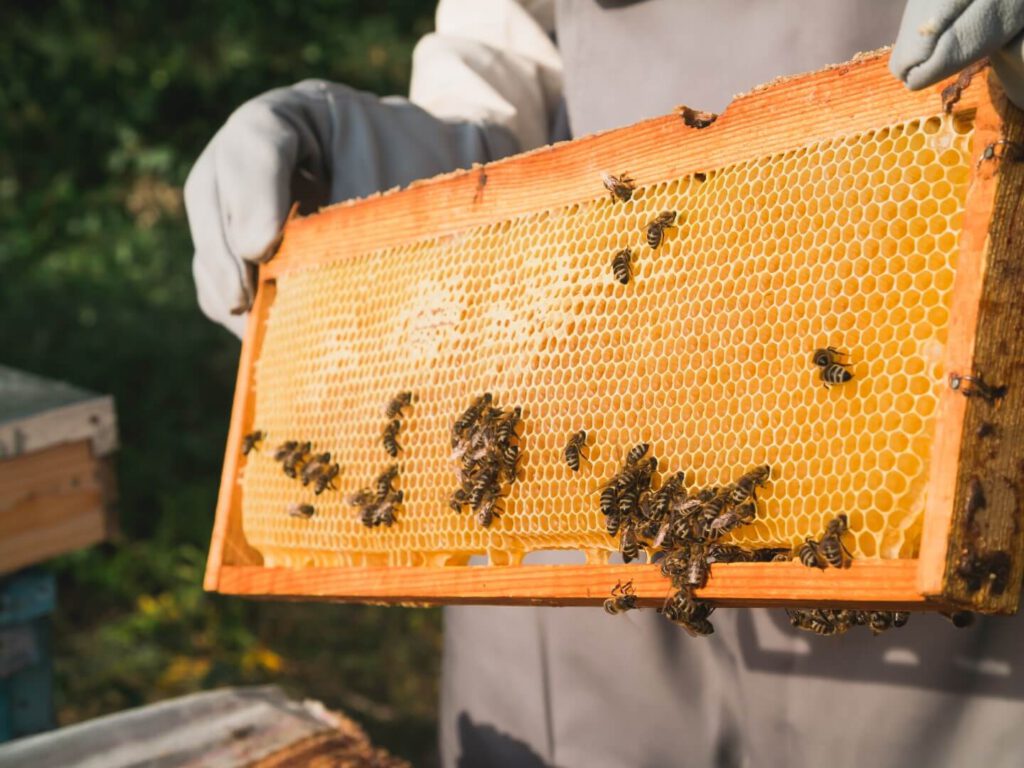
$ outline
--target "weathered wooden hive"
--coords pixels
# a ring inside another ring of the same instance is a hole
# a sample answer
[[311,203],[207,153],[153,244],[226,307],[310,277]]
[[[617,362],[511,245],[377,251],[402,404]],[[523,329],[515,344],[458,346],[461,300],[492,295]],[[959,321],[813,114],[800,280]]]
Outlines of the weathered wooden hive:
[[[986,70],[925,92],[909,93],[886,72],[887,55],[879,52],[815,74],[781,80],[738,98],[706,128],[675,114],[435,179],[288,222],[279,254],[264,266],[243,349],[206,586],[227,593],[374,601],[599,604],[619,580],[632,580],[642,604],[663,601],[669,585],[654,564],[609,564],[620,543],[607,533],[598,496],[632,444],[648,441],[662,477],[684,469],[692,486],[726,485],[754,465],[771,465],[755,522],[730,533],[730,541],[752,547],[798,546],[839,512],[848,515],[852,568],[819,570],[791,562],[717,564],[700,596],[727,604],[862,605],[935,609],[959,605],[993,612],[1015,611],[1021,578],[1020,487],[1024,483],[1021,256],[1014,240],[1022,216],[1021,117]],[[484,391],[502,408],[522,407],[519,479],[502,499],[505,512],[488,527],[453,509],[452,423]],[[340,465],[335,488],[320,493],[285,475],[272,454],[286,440],[308,441]],[[348,499],[394,462],[403,499],[392,526],[365,527]],[[826,345],[848,353],[853,380],[827,388],[810,357]],[[403,412],[397,460],[381,447],[385,405],[400,390],[416,396]],[[523,555],[552,548],[583,551],[585,565],[532,565]],[[581,428],[588,432],[587,460],[573,473],[561,456],[568,437]],[[628,173],[637,184],[629,201],[613,199],[601,183],[607,173]],[[646,225],[665,210],[678,214],[657,250],[647,245]],[[610,261],[624,247],[634,251],[632,280],[615,280]],[[242,437],[256,429],[267,433],[261,449],[241,455]],[[308,520],[287,513],[297,503],[315,507]],[[487,566],[468,565],[473,555],[487,555]]]

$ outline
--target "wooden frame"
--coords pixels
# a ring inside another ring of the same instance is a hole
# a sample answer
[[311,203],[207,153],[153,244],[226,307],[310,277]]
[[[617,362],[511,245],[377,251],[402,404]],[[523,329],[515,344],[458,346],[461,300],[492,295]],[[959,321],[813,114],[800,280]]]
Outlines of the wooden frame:
[[[205,587],[230,594],[291,598],[414,603],[599,604],[618,580],[632,579],[642,605],[661,603],[671,587],[654,566],[464,566],[405,568],[264,568],[259,554],[245,543],[240,524],[239,447],[253,415],[252,369],[262,342],[264,313],[273,300],[276,277],[314,264],[306,246],[328,231],[344,228],[348,248],[355,253],[408,242],[423,235],[450,233],[493,220],[594,198],[594,182],[601,170],[625,165],[637,176],[656,182],[846,134],[942,113],[942,85],[910,93],[887,72],[888,53],[877,52],[820,72],[777,81],[736,99],[709,129],[690,128],[675,114],[415,184],[406,189],[332,207],[319,214],[287,223],[279,255],[260,269],[260,286],[243,348]],[[980,71],[952,105],[952,119],[968,116],[974,120],[973,174],[967,199],[944,370],[965,375],[984,373],[986,382],[1009,385],[1001,398],[991,401],[946,388],[941,396],[920,557],[916,560],[858,561],[848,570],[817,571],[793,563],[717,564],[701,597],[732,605],[840,605],[935,609],[958,605],[991,612],[1015,612],[1022,574],[1020,508],[1024,500],[1024,456],[1019,448],[1024,418],[1024,391],[1011,384],[1024,362],[1022,294],[1014,285],[1024,271],[1011,245],[1022,215],[1019,204],[1024,183],[1024,164],[1014,161],[1022,130],[1021,118],[987,70]]]

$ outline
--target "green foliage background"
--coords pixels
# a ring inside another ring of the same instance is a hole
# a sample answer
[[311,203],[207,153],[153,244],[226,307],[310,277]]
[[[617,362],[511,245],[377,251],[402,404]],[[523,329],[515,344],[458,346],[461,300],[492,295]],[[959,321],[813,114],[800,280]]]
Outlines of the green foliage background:
[[412,44],[430,27],[434,3],[343,0],[179,2],[58,0],[0,5],[0,258],[0,362],[116,396],[122,444],[118,460],[122,540],[63,558],[52,565],[60,579],[55,632],[59,719],[65,724],[195,690],[235,684],[272,682],[350,713],[383,745],[422,764],[433,761],[440,623],[437,612],[346,606],[257,603],[206,595],[201,588],[238,353],[238,342],[199,314],[191,276],[191,245],[180,190],[193,160],[235,107],[262,91],[309,77],[324,77],[383,94],[406,92]]

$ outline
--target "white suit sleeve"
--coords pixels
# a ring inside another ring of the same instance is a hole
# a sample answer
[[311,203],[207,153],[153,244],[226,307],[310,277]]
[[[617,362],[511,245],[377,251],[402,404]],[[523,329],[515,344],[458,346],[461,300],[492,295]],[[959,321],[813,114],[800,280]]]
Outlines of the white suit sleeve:
[[554,18],[554,0],[537,2],[506,0],[441,0],[437,10],[435,31],[423,37],[414,50],[410,100],[440,119],[465,121],[504,128],[514,136],[523,152],[549,142],[562,98],[562,60],[553,40]]

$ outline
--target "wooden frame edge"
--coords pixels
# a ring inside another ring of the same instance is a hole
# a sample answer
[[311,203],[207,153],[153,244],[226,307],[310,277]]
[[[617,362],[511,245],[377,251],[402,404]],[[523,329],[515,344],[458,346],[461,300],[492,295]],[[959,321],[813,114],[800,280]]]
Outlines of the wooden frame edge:
[[[236,479],[243,459],[240,448],[245,428],[252,418],[253,402],[253,379],[256,358],[263,342],[266,311],[273,302],[277,285],[272,281],[260,281],[255,299],[249,314],[241,349],[224,460],[213,529],[204,579],[204,590],[217,591],[221,572],[229,555],[234,554],[244,562],[260,563],[263,556],[246,544],[241,530],[240,509],[240,488]],[[229,540],[233,532],[235,540],[229,543],[233,550],[228,552]]]
[[[994,75],[978,78],[982,95],[975,121],[972,190],[974,208],[988,225],[965,231],[957,280],[971,281],[955,320],[959,325],[955,348],[952,330],[947,355],[946,375],[982,375],[989,384],[1007,385],[1004,397],[992,400],[978,397],[967,398],[947,384],[944,400],[958,414],[962,426],[957,441],[957,454],[946,482],[950,490],[947,528],[935,530],[922,544],[921,591],[952,604],[990,612],[1011,613],[1017,611],[1024,568],[1024,462],[1018,449],[1024,439],[1024,394],[1018,380],[1024,366],[1019,340],[1024,338],[1024,294],[1020,289],[1024,266],[1015,230],[1024,224],[1024,114],[1010,103]],[[1017,339],[1016,350],[1006,339]]]
[[[297,569],[236,566],[224,566],[221,571],[220,592],[256,597],[389,603],[542,605],[547,604],[593,606],[602,604],[616,583],[632,581],[642,606],[659,606],[673,589],[656,565],[535,565],[483,566],[320,568]],[[707,587],[697,592],[698,596],[722,605],[789,605],[934,608],[916,589],[917,561],[913,560],[855,561],[849,569],[812,570],[799,563],[739,563],[714,565]],[[437,598],[438,591],[458,597]],[[847,601],[842,598],[844,592],[852,595]]]

